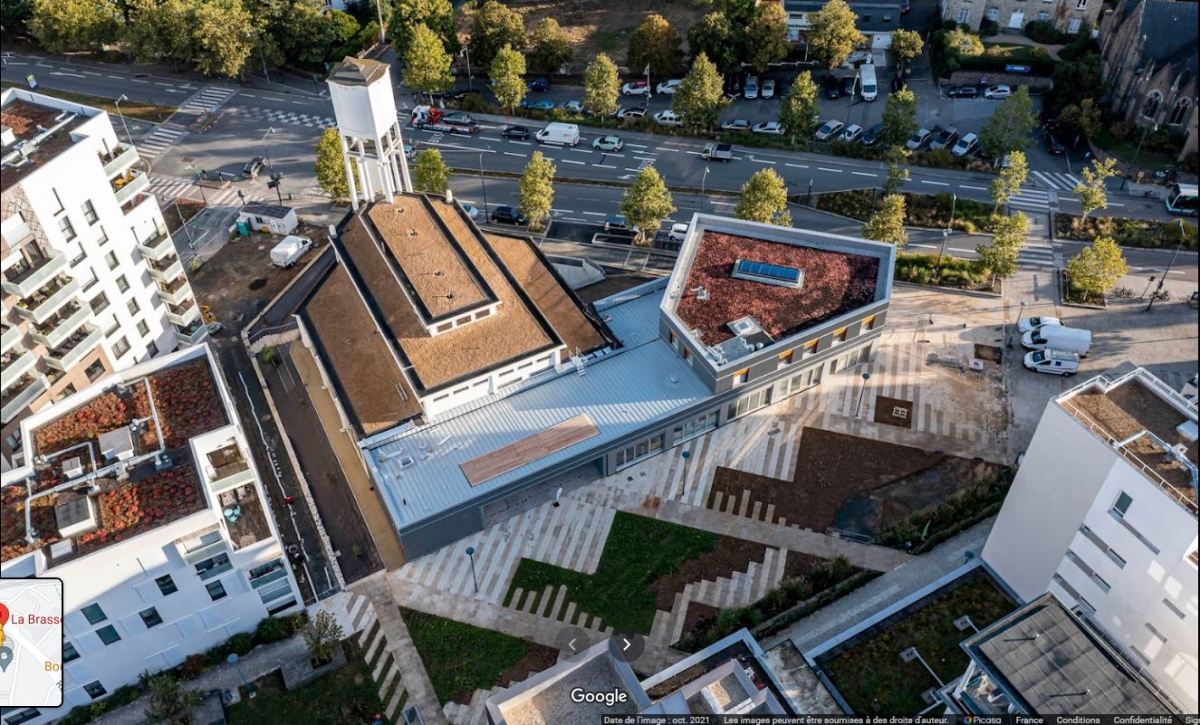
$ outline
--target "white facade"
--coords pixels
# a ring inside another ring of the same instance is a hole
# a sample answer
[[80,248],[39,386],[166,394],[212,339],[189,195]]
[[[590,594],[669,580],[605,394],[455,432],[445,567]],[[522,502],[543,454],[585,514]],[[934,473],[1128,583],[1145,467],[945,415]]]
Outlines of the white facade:
[[1048,591],[1095,623],[1125,656],[1188,713],[1197,710],[1197,523],[1194,490],[1190,504],[1151,470],[1143,470],[1117,449],[1112,438],[1087,424],[1070,402],[1073,395],[1101,393],[1124,384],[1141,384],[1159,396],[1161,404],[1195,425],[1197,408],[1142,369],[1110,381],[1101,378],[1067,392],[1048,405],[983,551],[983,559],[1026,601]]
[[[55,565],[52,545],[3,562],[0,572],[6,577],[50,576],[64,581],[64,707],[44,710],[28,723],[44,723],[138,680],[139,673],[173,667],[240,632],[251,632],[264,617],[295,612],[303,605],[270,511],[266,491],[257,471],[231,397],[208,345],[194,346],[139,365],[101,380],[87,390],[24,419],[21,432],[28,437],[40,426],[65,414],[121,383],[133,388],[147,375],[191,361],[204,361],[211,372],[226,423],[189,439],[186,456],[173,450],[174,463],[191,460],[203,506],[190,514]],[[228,512],[234,507],[249,516],[254,505],[262,507],[256,536],[235,529]],[[36,473],[28,465],[3,474],[3,486],[21,486]],[[221,449],[240,459],[236,465],[218,471],[208,454]]]
[[388,65],[377,61],[348,57],[330,74],[328,85],[339,132],[352,206],[356,211],[360,201],[369,203],[379,198],[387,199],[412,188],[403,147],[403,143]]

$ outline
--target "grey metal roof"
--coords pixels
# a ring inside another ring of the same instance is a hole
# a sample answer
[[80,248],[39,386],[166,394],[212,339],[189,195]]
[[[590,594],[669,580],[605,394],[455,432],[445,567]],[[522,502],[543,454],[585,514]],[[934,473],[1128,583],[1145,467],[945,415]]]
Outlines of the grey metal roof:
[[285,206],[275,205],[259,202],[249,202],[239,210],[239,214],[250,214],[275,218],[283,218],[292,212],[292,208]]
[[[851,0],[848,4],[857,16],[856,26],[860,31],[876,32],[891,31],[900,27],[901,9],[900,0],[889,0],[863,1]],[[790,13],[814,13],[822,9],[826,4],[825,0],[784,0],[784,9]]]
[[1023,704],[1029,714],[1143,714],[1172,713],[1171,708],[1156,696],[1125,660],[1108,646],[1090,627],[1069,611],[1052,594],[1045,594],[964,641],[961,646],[1002,689]]

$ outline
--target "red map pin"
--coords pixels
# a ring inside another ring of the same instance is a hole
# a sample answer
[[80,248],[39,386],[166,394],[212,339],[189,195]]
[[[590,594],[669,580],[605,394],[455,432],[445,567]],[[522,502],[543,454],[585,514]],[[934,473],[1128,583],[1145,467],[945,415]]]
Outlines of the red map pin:
[[0,628],[3,628],[7,623],[9,619],[10,613],[7,607],[2,603],[0,603]]

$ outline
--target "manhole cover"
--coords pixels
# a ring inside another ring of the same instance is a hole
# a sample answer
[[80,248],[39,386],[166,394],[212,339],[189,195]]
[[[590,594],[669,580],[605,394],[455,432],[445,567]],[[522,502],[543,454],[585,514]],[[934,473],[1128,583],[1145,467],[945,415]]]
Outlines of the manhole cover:
[[258,278],[249,283],[249,289],[252,291],[258,290],[264,287],[267,283],[267,279],[263,278]]

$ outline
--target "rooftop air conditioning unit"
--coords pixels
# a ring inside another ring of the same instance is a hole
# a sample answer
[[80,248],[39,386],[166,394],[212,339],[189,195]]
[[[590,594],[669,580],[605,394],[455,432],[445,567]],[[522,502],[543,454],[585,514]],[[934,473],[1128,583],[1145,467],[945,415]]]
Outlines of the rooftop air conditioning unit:
[[59,498],[54,510],[59,534],[63,538],[69,538],[95,530],[98,526],[98,521],[95,501],[89,496],[74,494],[65,494]]
[[83,474],[84,470],[81,458],[77,457],[64,460],[62,467],[63,476],[67,480],[75,478]]
[[133,435],[133,425],[119,428],[100,434],[98,441],[100,452],[106,461],[127,460],[135,454]]
[[0,146],[6,148],[12,145],[16,142],[15,134],[12,128],[6,125],[0,128]]
[[1198,437],[1198,429],[1197,422],[1192,420],[1187,420],[1176,427],[1176,431],[1187,441],[1190,443],[1196,442]]

